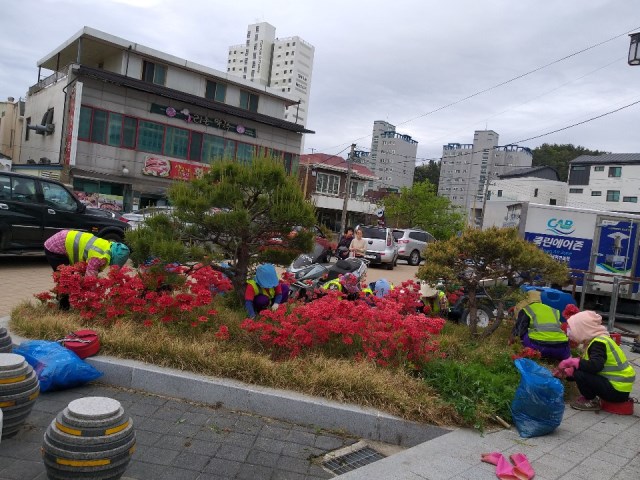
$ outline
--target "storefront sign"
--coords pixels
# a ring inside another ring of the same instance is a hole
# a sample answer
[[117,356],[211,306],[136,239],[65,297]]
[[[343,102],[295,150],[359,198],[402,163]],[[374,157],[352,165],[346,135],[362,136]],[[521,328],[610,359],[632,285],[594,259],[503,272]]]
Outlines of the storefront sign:
[[186,108],[179,111],[170,106],[164,106],[156,104],[151,104],[150,112],[153,113],[162,114],[172,118],[176,118],[184,120],[188,123],[192,123],[216,128],[227,131],[232,131],[242,135],[246,135],[251,137],[256,138],[256,130],[249,128],[240,124],[233,124],[222,119],[218,118],[214,118],[202,115],[192,113]]
[[169,179],[188,180],[202,177],[205,172],[209,170],[209,166],[206,165],[183,162],[152,156],[147,156],[141,174]]

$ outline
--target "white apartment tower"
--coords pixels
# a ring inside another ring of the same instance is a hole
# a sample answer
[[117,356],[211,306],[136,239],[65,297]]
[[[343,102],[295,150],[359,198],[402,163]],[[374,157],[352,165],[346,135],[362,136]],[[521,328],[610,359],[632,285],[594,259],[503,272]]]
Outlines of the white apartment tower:
[[398,191],[403,187],[412,187],[418,142],[410,136],[396,132],[395,126],[385,121],[374,121],[370,155],[362,158],[360,163],[366,162],[367,166],[378,177],[378,181],[369,182],[368,189],[389,189]]
[[286,108],[284,119],[290,122],[305,125],[308,117],[308,104],[312,75],[315,48],[304,40],[297,36],[279,39],[275,37],[276,28],[266,22],[249,24],[245,43],[229,47],[227,73],[273,88],[298,98],[299,104]]
[[460,206],[467,216],[469,225],[476,225],[481,221],[486,192],[491,181],[508,171],[512,171],[519,168],[531,167],[532,161],[532,154],[530,149],[514,145],[498,146],[499,135],[490,129],[483,131],[475,131],[473,144],[450,143],[443,146],[440,177],[438,188],[438,195],[447,197],[453,205]]

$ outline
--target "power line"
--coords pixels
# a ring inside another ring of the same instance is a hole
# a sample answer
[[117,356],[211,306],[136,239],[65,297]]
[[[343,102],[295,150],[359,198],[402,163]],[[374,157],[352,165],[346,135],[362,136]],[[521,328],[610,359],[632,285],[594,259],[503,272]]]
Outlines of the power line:
[[[550,62],[541,66],[497,84],[469,95],[453,102],[447,104],[425,113],[397,124],[398,126],[403,125],[458,104],[485,93],[493,90],[523,78],[556,64],[600,46],[636,31],[640,29],[640,27],[634,27],[634,28],[592,45]],[[353,143],[371,137],[372,133],[356,139]],[[343,143],[329,148],[326,150],[331,150],[345,144]]]

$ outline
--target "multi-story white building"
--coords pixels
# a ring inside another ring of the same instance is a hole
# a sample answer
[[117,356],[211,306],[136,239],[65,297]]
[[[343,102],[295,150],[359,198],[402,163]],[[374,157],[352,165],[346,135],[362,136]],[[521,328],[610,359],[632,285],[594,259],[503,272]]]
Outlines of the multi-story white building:
[[514,145],[498,146],[499,135],[490,129],[484,131],[475,131],[473,144],[450,143],[443,146],[440,176],[438,188],[438,195],[447,197],[453,205],[460,206],[466,214],[469,224],[479,226],[482,218],[482,207],[490,181],[511,170],[530,167],[532,163],[532,152],[527,148]]
[[488,228],[492,226],[504,227],[515,226],[514,219],[509,217],[507,210],[509,206],[515,203],[527,202],[539,204],[565,206],[567,201],[567,184],[561,181],[556,170],[548,166],[537,166],[539,167],[523,168],[501,174],[497,180],[493,180],[489,183],[487,191],[487,200],[484,205],[484,212],[482,218],[482,228]]
[[[284,120],[285,108],[297,102],[288,92],[284,93],[85,26],[79,32],[38,61],[38,82],[30,87],[26,100],[24,128],[20,164],[35,164],[42,158],[60,168],[62,181],[71,183],[81,198],[108,208],[129,210],[166,201],[166,189],[173,181],[188,179],[202,174],[211,162],[226,158],[249,163],[256,154],[280,159],[289,171],[296,173],[304,133],[312,133],[301,125]],[[53,71],[49,77],[41,78],[41,69]]]
[[285,110],[285,120],[305,126],[308,118],[308,105],[311,83],[315,48],[307,42],[297,36],[289,37],[280,39],[275,37],[276,28],[266,22],[248,25],[246,40],[244,44],[233,45],[229,47],[227,70],[229,74],[261,84],[291,95],[299,101]]
[[587,208],[617,212],[640,213],[640,205],[637,200],[640,195],[640,153],[633,153],[629,154],[605,154],[597,156],[585,155],[578,157],[570,162],[568,185],[568,206],[580,208]]
[[372,190],[386,189],[395,191],[399,191],[402,187],[412,187],[418,142],[408,135],[398,133],[395,126],[385,121],[374,121],[370,154],[359,157],[355,162],[366,164],[369,169],[377,176],[378,180],[369,182],[368,188]]
[[23,100],[16,101],[13,97],[9,97],[6,102],[0,102],[0,156],[16,161],[18,160],[21,146],[22,134],[24,118],[25,104]]

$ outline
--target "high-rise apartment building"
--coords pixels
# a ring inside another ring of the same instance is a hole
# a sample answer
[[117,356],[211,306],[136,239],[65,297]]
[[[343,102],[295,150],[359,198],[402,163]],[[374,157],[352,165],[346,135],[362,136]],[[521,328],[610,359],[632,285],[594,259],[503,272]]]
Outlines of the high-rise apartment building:
[[481,221],[482,211],[489,182],[508,171],[512,171],[517,168],[532,167],[532,154],[530,149],[514,145],[498,146],[499,135],[490,129],[484,131],[475,131],[473,144],[450,143],[443,146],[438,194],[448,198],[452,204],[460,206],[467,215],[468,223],[474,225]]
[[360,163],[366,163],[367,167],[377,176],[379,180],[369,182],[368,188],[376,190],[383,189],[399,190],[403,187],[412,187],[418,142],[410,136],[396,132],[395,126],[385,121],[374,121],[371,146],[369,155],[359,157]]
[[227,71],[228,73],[272,88],[291,95],[299,100],[298,105],[293,105],[285,110],[285,120],[305,126],[308,116],[308,104],[312,75],[315,48],[307,42],[297,36],[279,39],[275,37],[275,27],[266,22],[248,25],[246,40],[244,44],[229,46]]

